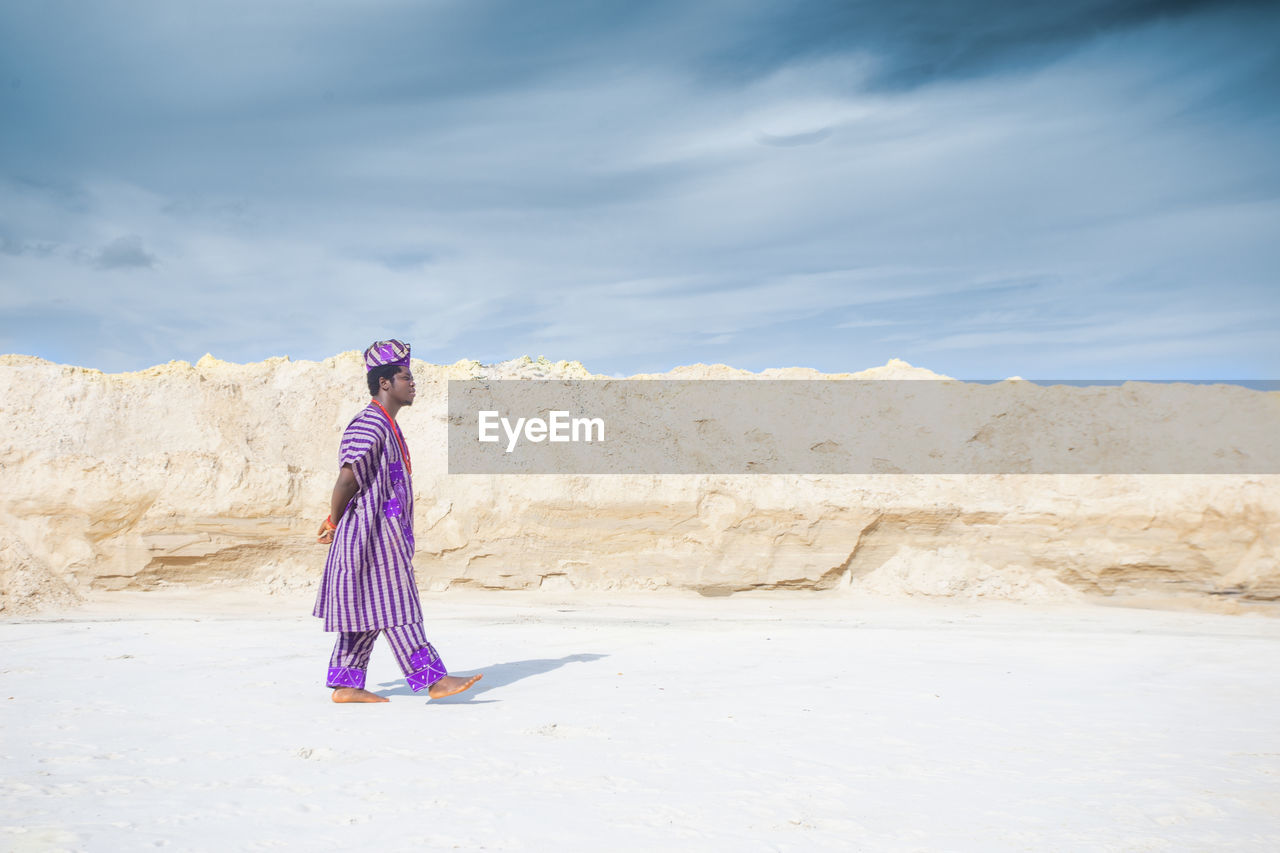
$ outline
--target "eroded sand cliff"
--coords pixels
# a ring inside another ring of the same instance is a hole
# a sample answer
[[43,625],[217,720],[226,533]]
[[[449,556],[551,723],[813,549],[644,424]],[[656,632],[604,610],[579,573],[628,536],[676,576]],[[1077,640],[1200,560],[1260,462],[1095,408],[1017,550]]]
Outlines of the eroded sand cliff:
[[[711,595],[756,589],[854,589],[912,595],[1050,599],[1137,594],[1178,595],[1210,607],[1229,600],[1270,601],[1280,597],[1280,475],[617,476],[449,476],[446,472],[446,381],[470,378],[590,378],[581,364],[522,359],[497,365],[414,363],[419,400],[399,416],[415,458],[419,584],[430,591],[462,586],[502,589],[692,589]],[[336,445],[344,425],[367,402],[360,354],[351,352],[318,363],[275,359],[241,366],[206,357],[194,365],[179,361],[132,374],[107,374],[21,356],[0,356],[0,472],[0,604],[8,612],[78,599],[93,590],[142,589],[177,583],[228,582],[275,590],[313,586],[325,555],[313,539],[336,474]],[[816,378],[812,370],[777,370],[755,375],[725,367],[699,365],[676,369],[663,378]],[[896,361],[847,378],[937,378],[935,374]],[[1252,392],[1205,388],[1206,397]]]

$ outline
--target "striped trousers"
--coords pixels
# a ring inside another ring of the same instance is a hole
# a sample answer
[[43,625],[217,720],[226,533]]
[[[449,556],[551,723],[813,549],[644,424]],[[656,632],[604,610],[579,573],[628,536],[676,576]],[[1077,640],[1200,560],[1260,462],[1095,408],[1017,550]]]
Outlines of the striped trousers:
[[411,689],[416,692],[426,689],[447,674],[447,669],[433,646],[427,641],[422,622],[362,632],[339,632],[328,668],[327,686],[332,688],[343,687],[364,688],[368,661],[379,633],[385,634]]

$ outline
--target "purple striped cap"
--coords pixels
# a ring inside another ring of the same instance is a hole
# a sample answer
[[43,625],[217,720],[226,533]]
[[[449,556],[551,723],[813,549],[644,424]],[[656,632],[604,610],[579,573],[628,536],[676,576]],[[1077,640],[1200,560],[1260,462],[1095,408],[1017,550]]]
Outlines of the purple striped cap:
[[393,339],[384,341],[377,341],[364,351],[364,356],[367,372],[377,367],[387,365],[409,366],[410,356],[410,345]]

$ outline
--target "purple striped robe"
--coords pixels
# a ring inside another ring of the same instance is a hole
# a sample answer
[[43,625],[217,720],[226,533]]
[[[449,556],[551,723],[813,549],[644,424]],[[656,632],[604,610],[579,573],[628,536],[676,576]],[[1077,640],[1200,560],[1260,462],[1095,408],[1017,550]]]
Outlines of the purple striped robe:
[[413,565],[413,497],[410,476],[395,435],[384,414],[371,403],[346,428],[340,446],[339,465],[351,465],[359,489],[339,520],[327,559],[313,614],[325,620],[325,631],[365,631],[420,622],[422,618]]

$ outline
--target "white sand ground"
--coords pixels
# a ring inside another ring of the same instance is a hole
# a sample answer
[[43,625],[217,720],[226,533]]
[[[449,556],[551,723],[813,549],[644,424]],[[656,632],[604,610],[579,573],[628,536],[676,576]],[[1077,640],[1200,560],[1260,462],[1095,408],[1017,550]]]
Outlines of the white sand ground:
[[480,690],[433,703],[406,690],[385,643],[374,653],[370,684],[393,701],[379,706],[335,706],[321,683],[330,645],[304,600],[192,593],[124,595],[61,616],[0,622],[0,850],[448,849],[583,850],[1280,851],[1280,619],[1083,606],[935,605],[792,594],[714,599],[657,596],[552,598],[533,594],[443,594],[426,600],[429,633],[455,672],[485,671]]

